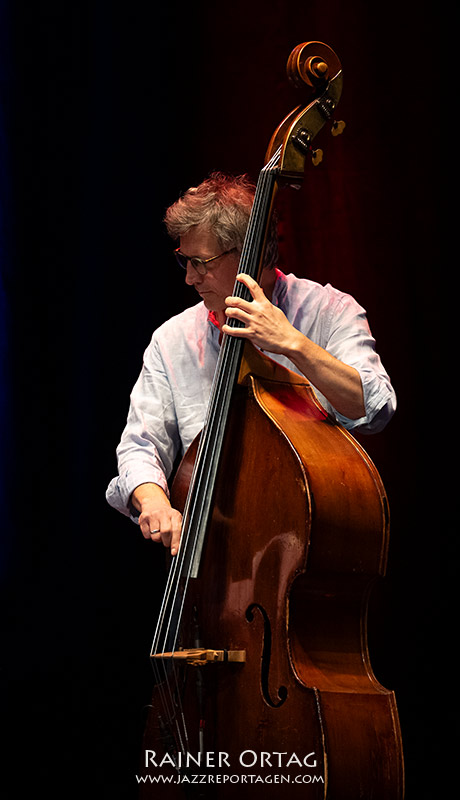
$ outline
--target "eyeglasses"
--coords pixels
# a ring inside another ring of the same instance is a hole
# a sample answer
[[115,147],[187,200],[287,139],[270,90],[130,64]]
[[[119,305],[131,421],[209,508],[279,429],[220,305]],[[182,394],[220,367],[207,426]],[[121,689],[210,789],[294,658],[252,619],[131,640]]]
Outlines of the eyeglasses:
[[191,257],[187,256],[180,251],[180,248],[175,249],[174,252],[175,257],[180,267],[185,270],[187,269],[187,264],[189,261],[197,272],[202,275],[206,274],[208,270],[206,265],[211,262],[227,254],[234,252],[238,248],[234,247],[229,250],[223,252],[213,257],[206,259],[202,259],[198,257]]

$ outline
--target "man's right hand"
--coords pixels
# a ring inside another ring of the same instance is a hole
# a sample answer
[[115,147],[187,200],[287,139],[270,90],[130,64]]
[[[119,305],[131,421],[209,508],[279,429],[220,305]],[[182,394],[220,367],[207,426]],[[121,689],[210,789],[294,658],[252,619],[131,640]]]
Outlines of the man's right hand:
[[170,547],[172,556],[177,554],[180,540],[182,516],[180,512],[172,508],[168,498],[161,487],[153,483],[146,483],[138,486],[132,494],[131,501],[134,507],[140,512],[139,519],[139,525],[144,538],[161,543],[166,547]]

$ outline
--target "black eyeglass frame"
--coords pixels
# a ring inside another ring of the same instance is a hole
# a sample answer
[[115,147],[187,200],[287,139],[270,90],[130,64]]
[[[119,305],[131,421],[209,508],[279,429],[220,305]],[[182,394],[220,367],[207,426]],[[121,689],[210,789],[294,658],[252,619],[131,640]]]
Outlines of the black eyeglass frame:
[[202,259],[198,257],[191,257],[187,256],[180,251],[180,247],[174,250],[174,255],[180,267],[185,270],[187,269],[187,264],[189,261],[197,272],[202,275],[205,275],[208,271],[206,264],[233,252],[238,249],[235,247],[207,259]]

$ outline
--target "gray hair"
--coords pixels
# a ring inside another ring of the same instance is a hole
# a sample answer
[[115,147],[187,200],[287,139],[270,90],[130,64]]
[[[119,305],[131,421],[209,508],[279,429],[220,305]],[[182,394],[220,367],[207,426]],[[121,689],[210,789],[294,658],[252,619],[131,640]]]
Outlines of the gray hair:
[[[235,247],[241,252],[255,194],[255,184],[245,175],[234,177],[218,172],[214,172],[198,186],[189,188],[176,202],[167,209],[164,220],[169,235],[174,239],[178,239],[196,225],[204,225],[213,233],[222,248],[226,250]],[[273,223],[266,249],[264,267],[274,267],[278,255],[276,229],[277,224]]]

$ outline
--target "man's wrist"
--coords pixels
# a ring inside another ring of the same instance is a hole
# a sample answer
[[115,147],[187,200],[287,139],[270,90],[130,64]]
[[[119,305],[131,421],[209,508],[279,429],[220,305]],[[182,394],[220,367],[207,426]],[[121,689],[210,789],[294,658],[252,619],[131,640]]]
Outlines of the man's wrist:
[[136,510],[140,512],[142,511],[142,507],[146,502],[155,501],[162,505],[170,506],[169,500],[162,487],[154,483],[147,482],[141,484],[134,489],[131,496],[130,501]]

